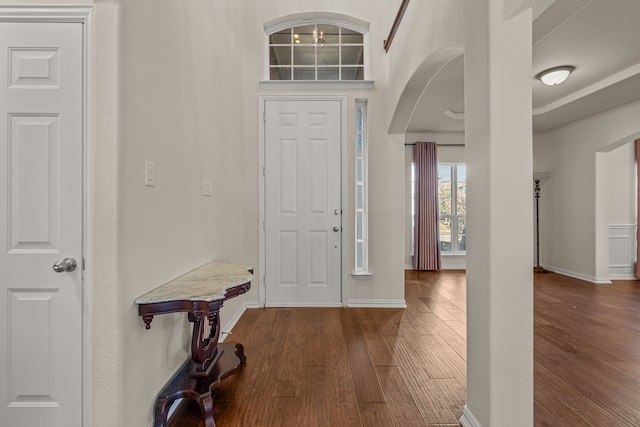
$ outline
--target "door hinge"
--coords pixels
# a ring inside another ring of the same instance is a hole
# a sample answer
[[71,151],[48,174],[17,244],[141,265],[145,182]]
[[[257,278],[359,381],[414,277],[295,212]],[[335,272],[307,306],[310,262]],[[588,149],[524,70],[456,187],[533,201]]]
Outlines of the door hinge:
[[82,261],[82,270],[84,271],[86,269],[85,264],[85,259],[83,256]]
[[263,220],[263,225],[262,223],[263,227],[263,230],[266,231],[266,221]]
[[262,173],[263,171],[263,176],[266,177],[266,166],[263,166],[263,170]]
[[266,110],[263,110],[263,122],[266,122]]

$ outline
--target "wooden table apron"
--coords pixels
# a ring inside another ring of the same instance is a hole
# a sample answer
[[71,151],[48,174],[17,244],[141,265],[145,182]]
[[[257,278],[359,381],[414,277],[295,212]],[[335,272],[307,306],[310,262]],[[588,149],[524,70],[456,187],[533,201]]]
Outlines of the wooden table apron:
[[[213,413],[213,392],[224,378],[236,372],[246,359],[242,345],[237,343],[218,343],[220,332],[220,320],[219,311],[224,301],[247,292],[250,288],[252,276],[248,275],[246,282],[226,287],[223,296],[212,300],[184,299],[177,299],[154,302],[138,302],[139,313],[145,324],[146,329],[150,328],[154,316],[167,313],[186,312],[189,322],[193,323],[193,330],[191,342],[191,355],[158,394],[155,406],[154,427],[165,427],[169,410],[174,401],[181,398],[190,398],[198,403],[204,416],[206,427],[215,427]],[[209,327],[209,333],[205,337],[206,323]]]

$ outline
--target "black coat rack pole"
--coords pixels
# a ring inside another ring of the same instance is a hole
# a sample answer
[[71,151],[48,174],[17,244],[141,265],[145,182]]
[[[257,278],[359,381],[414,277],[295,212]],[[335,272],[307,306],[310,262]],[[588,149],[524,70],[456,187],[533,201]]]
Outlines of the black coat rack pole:
[[539,263],[539,249],[540,245],[539,238],[539,208],[540,186],[540,181],[536,179],[535,184],[535,188],[536,210],[536,268],[539,268],[540,264]]
[[547,273],[549,271],[540,266],[540,254],[539,221],[539,209],[540,187],[540,180],[536,178],[534,190],[536,202],[536,265],[534,268],[534,272],[543,273]]

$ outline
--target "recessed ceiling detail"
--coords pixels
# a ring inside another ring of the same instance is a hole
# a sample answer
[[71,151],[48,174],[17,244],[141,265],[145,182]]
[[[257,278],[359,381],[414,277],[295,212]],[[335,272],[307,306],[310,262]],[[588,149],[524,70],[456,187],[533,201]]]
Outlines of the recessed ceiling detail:
[[[532,48],[533,53],[532,78],[540,71],[555,67],[559,64],[570,64],[577,69],[564,84],[550,87],[532,79],[533,123],[534,131],[545,131],[640,99],[640,40],[640,27],[636,22],[640,12],[640,1],[616,1],[614,8],[610,0],[557,0],[535,19],[533,24],[534,42]],[[463,59],[451,62],[429,81],[414,109],[407,127],[407,132],[419,132],[464,131],[464,105],[463,98],[464,70]]]

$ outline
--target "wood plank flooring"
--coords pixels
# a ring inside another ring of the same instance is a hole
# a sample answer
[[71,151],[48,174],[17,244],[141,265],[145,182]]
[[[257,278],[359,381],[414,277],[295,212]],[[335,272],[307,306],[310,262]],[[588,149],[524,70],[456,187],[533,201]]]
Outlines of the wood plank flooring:
[[[247,310],[227,340],[244,343],[248,360],[241,372],[224,380],[216,395],[215,418],[218,427],[235,426],[356,426],[360,427],[413,426],[456,427],[466,400],[465,275],[462,271],[420,272],[407,271],[405,277],[407,309],[278,308]],[[618,282],[612,285],[595,285],[555,274],[535,274],[535,426],[640,426],[640,282]],[[203,426],[196,405],[184,404],[169,423],[173,426],[190,427]]]
[[619,426],[623,427],[640,426],[640,281],[622,281],[609,285],[596,285],[555,274],[537,274],[535,284],[535,337],[534,346],[535,414],[535,426]]

